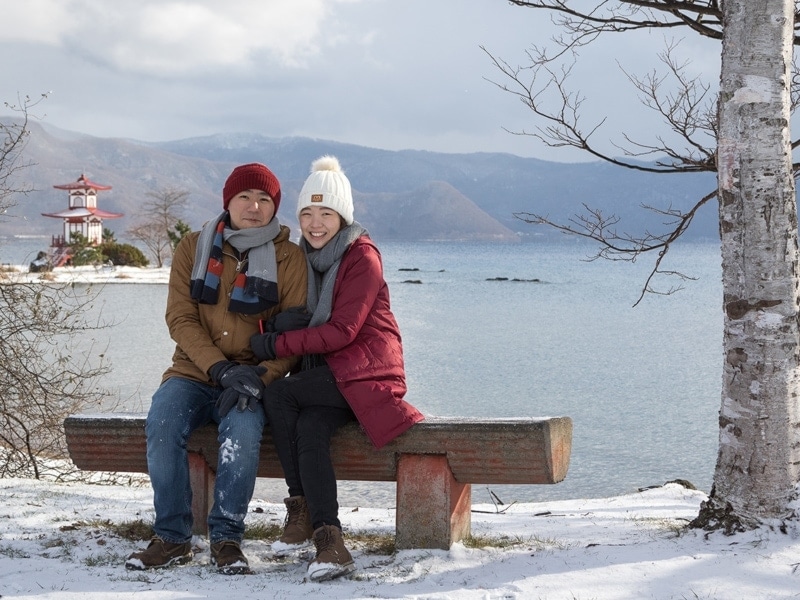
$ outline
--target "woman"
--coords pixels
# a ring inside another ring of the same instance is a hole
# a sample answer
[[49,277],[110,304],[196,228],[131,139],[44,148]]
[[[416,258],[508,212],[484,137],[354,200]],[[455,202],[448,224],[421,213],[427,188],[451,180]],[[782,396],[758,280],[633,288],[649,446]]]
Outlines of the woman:
[[315,161],[299,196],[297,213],[302,235],[300,242],[308,261],[308,311],[284,311],[266,324],[266,333],[251,337],[252,352],[261,360],[303,355],[302,371],[271,383],[264,392],[265,407],[288,487],[287,517],[283,535],[272,547],[278,551],[305,545],[313,538],[317,555],[308,567],[308,577],[316,582],[331,579],[355,570],[353,560],[342,539],[335,475],[330,458],[330,440],[336,429],[356,418],[375,447],[379,448],[424,418],[421,413],[403,399],[406,389],[401,337],[390,307],[388,287],[384,279],[380,254],[364,228],[354,220],[351,186],[335,157],[325,156]]

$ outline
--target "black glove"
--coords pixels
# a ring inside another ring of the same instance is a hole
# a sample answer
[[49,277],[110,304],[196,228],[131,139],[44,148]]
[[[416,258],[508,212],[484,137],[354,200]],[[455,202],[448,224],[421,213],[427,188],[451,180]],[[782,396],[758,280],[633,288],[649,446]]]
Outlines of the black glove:
[[220,417],[224,417],[235,404],[240,413],[247,408],[253,411],[259,403],[265,386],[259,377],[268,371],[266,367],[255,365],[241,365],[228,361],[221,361],[211,366],[210,373],[213,380],[225,390],[218,398],[216,404]]
[[278,333],[273,332],[251,335],[250,342],[251,348],[256,357],[260,360],[271,360],[276,358],[275,343]]
[[221,368],[218,363],[212,366],[211,373],[218,384],[225,389],[234,389],[240,393],[250,395],[260,399],[265,385],[259,377],[267,372],[267,368],[259,365],[242,365],[226,361]]
[[224,418],[236,404],[238,412],[242,412],[247,409],[254,413],[261,402],[260,398],[250,395],[241,393],[233,388],[229,388],[222,391],[215,404],[220,418]]
[[307,310],[305,306],[299,306],[290,308],[274,316],[267,321],[264,331],[280,333],[287,331],[302,329],[307,328],[312,316]]
[[236,363],[229,361],[224,360],[216,363],[209,369],[209,374],[212,380],[215,385],[221,385],[220,381],[223,374],[230,368],[237,365]]

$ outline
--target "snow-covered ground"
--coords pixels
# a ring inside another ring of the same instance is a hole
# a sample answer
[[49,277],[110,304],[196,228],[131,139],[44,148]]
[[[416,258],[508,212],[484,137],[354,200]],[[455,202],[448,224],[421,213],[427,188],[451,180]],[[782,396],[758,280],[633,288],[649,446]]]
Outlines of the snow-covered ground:
[[[734,536],[681,529],[696,514],[705,494],[673,484],[619,497],[496,506],[473,504],[473,536],[489,544],[479,548],[457,543],[449,551],[426,550],[374,553],[357,544],[349,543],[358,569],[351,577],[320,584],[305,581],[306,554],[289,561],[272,559],[269,541],[247,540],[242,545],[254,571],[252,575],[224,576],[209,565],[208,541],[196,536],[194,562],[184,566],[152,572],[129,572],[122,566],[128,554],[146,544],[118,537],[105,523],[121,524],[139,519],[152,523],[152,493],[148,485],[136,487],[44,482],[20,479],[0,479],[0,597],[45,600],[110,599],[180,600],[198,598],[268,599],[289,598],[450,600],[605,599],[757,599],[796,598],[800,593],[800,540],[794,525],[785,533],[768,528]],[[346,540],[356,532],[393,533],[394,511],[392,507],[347,506],[340,509]],[[253,499],[247,524],[283,523],[283,506]]]

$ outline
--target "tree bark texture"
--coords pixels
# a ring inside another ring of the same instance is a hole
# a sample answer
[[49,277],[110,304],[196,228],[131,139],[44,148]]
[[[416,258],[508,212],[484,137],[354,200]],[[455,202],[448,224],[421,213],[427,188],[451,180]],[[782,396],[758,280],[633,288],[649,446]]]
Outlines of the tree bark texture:
[[794,4],[793,0],[725,0],[722,65],[720,85],[718,147],[717,152],[723,283],[724,333],[724,367],[720,419],[720,443],[712,493],[705,508],[733,514],[743,526],[752,527],[768,519],[788,518],[798,476],[800,425],[798,418],[799,335],[798,318],[799,297],[797,215],[790,143],[790,85],[792,53]]

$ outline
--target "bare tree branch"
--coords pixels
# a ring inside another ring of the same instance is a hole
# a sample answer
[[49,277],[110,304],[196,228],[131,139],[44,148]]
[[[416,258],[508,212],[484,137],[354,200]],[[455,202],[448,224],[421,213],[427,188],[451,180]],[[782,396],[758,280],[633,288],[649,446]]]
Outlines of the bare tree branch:
[[553,21],[574,38],[601,33],[621,33],[644,29],[659,29],[688,28],[705,37],[722,39],[722,13],[717,0],[620,0],[616,2],[605,0],[599,3],[589,11],[571,7],[567,1],[559,0],[509,0],[509,4],[532,9],[544,9],[557,15]]
[[641,207],[668,218],[664,223],[667,232],[653,233],[647,230],[639,236],[617,231],[617,226],[620,220],[617,215],[605,216],[600,209],[593,209],[584,204],[585,213],[576,215],[568,219],[568,224],[558,223],[544,216],[526,212],[515,213],[515,217],[529,224],[549,226],[564,233],[590,240],[599,244],[597,252],[586,260],[605,259],[619,261],[635,262],[640,255],[651,252],[656,252],[657,258],[645,282],[640,295],[633,306],[637,306],[647,293],[666,295],[679,291],[680,287],[672,287],[665,291],[660,291],[653,286],[653,278],[658,275],[676,276],[683,280],[693,279],[678,271],[666,271],[661,269],[661,263],[672,245],[689,227],[698,210],[709,201],[716,198],[718,192],[714,190],[706,195],[687,212],[670,209],[664,210],[645,205]]
[[0,123],[0,219],[9,218],[9,209],[16,205],[16,196],[28,194],[33,188],[28,184],[17,181],[19,173],[30,166],[30,162],[22,161],[22,154],[29,136],[28,123],[31,109],[47,98],[47,94],[43,94],[36,101],[27,96],[18,98],[18,104],[4,103],[5,108],[19,115],[18,119]]
[[[656,56],[664,67],[642,76],[635,75],[618,66],[636,91],[643,106],[653,112],[671,135],[671,141],[656,133],[650,141],[623,132],[619,133],[624,143],[611,143],[620,155],[612,155],[595,143],[605,123],[604,118],[587,125],[582,118],[582,109],[587,97],[570,86],[570,76],[583,48],[603,35],[628,33],[639,30],[690,30],[706,38],[720,40],[722,36],[722,9],[718,0],[599,0],[593,3],[579,3],[566,0],[509,0],[512,5],[547,11],[560,33],[553,37],[554,51],[533,45],[526,53],[528,64],[516,67],[482,48],[502,76],[501,81],[488,81],[521,101],[540,123],[533,130],[509,131],[513,135],[530,136],[551,148],[573,148],[606,163],[636,171],[654,173],[685,173],[716,172],[717,103],[710,86],[698,77],[688,75],[689,62],[677,59],[677,41],[666,42],[665,50]],[[663,234],[620,235],[615,230],[618,219],[584,205],[585,214],[575,216],[566,223],[557,223],[540,215],[517,216],[528,222],[547,225],[565,233],[589,239],[601,244],[596,258],[619,260],[624,256],[634,259],[646,252],[656,253],[653,269],[643,287],[643,293],[658,293],[652,284],[655,275],[684,275],[661,269],[661,263],[671,244],[685,232],[698,208],[717,196],[713,193],[702,198],[685,214],[671,208],[661,211],[651,206],[647,209],[670,216],[673,229]],[[795,67],[791,84],[792,109],[800,103],[800,75]],[[800,14],[795,1],[796,33]],[[794,165],[795,176],[800,175],[799,163]]]

